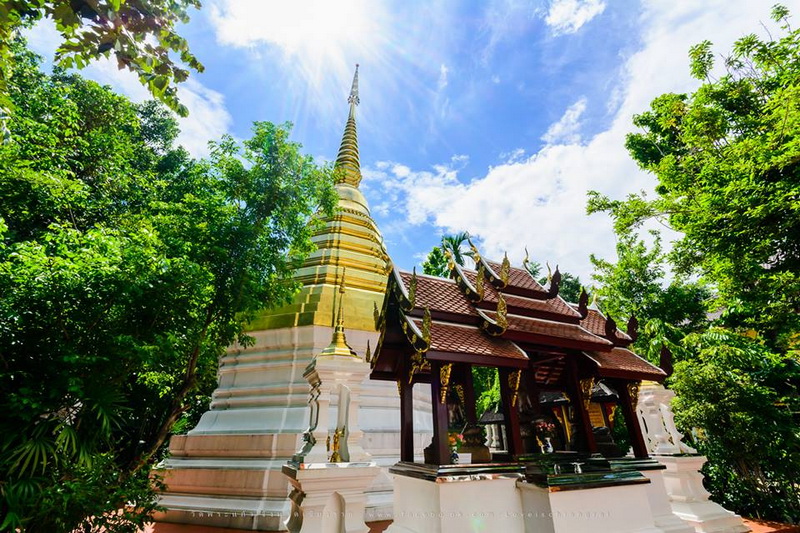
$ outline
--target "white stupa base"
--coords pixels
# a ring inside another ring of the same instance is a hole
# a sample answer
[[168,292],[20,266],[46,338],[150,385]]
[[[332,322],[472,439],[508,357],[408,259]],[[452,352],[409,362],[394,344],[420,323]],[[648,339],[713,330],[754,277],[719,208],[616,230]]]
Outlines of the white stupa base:
[[[158,521],[209,525],[252,530],[282,531],[288,517],[290,484],[281,469],[302,446],[302,434],[309,427],[308,382],[301,376],[312,358],[330,343],[332,327],[305,326],[252,332],[256,344],[247,348],[232,347],[223,359],[220,370],[220,384],[213,396],[211,408],[189,434],[174,436],[170,443],[171,456],[161,464],[168,490],[160,496],[160,502],[167,510],[156,517]],[[366,519],[371,520],[392,519],[391,480],[386,471],[399,459],[400,439],[399,397],[395,383],[366,380],[362,383],[357,422],[363,434],[360,445],[384,471],[366,491]],[[415,449],[422,450],[431,440],[430,394],[422,387],[414,387],[414,405]],[[347,331],[348,343],[359,353],[365,353],[367,341],[374,347],[377,341],[377,332]]]
[[664,486],[669,497],[672,511],[675,515],[689,524],[697,533],[742,533],[750,531],[739,516],[709,499],[709,494],[702,485],[703,476],[700,471],[703,465],[708,460],[703,456],[656,456],[655,458],[667,467],[664,473]]

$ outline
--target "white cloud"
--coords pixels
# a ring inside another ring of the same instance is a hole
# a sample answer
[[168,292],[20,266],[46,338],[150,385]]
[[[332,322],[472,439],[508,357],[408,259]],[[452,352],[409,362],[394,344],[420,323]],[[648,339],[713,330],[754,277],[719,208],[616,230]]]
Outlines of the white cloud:
[[445,64],[441,64],[440,69],[440,73],[439,78],[437,84],[437,90],[441,92],[447,87],[448,83],[448,77],[449,69]]
[[[452,162],[425,170],[408,169],[403,177],[388,170],[399,166],[395,163],[383,163],[370,172],[368,198],[379,198],[395,213],[405,212],[407,224],[428,223],[445,232],[468,231],[482,240],[487,256],[499,258],[504,251],[519,265],[527,245],[533,259],[557,264],[588,282],[592,269],[588,257],[590,253],[613,258],[614,238],[609,218],[602,214],[589,217],[585,213],[586,191],[592,189],[619,199],[630,193],[653,188],[654,178],[639,170],[624,148],[625,135],[632,130],[631,116],[645,110],[653,98],[665,92],[687,92],[697,87],[697,82],[689,76],[687,50],[700,39],[708,38],[715,43],[715,50],[728,51],[735,39],[757,29],[757,20],[766,16],[766,7],[743,0],[733,7],[728,0],[717,0],[701,3],[690,1],[659,0],[646,5],[639,21],[641,45],[638,51],[626,60],[616,98],[613,120],[605,130],[580,141],[574,128],[559,127],[561,132],[540,150],[527,158],[514,151],[503,164],[490,168],[484,176],[465,182],[459,179],[459,168]],[[584,105],[580,100],[566,112],[575,120],[560,119],[557,123],[577,123]]]
[[[205,86],[190,75],[187,81],[178,85],[178,98],[189,110],[189,117],[178,118],[180,133],[176,142],[182,145],[195,157],[202,157],[208,155],[207,141],[217,139],[229,130],[232,119],[226,108],[223,95]],[[102,58],[89,64],[85,69],[77,71],[83,76],[104,85],[110,85],[113,90],[126,96],[137,103],[153,98],[134,74],[127,70],[120,70],[114,60]],[[48,60],[52,60],[55,50],[61,39],[52,21],[44,19],[40,21],[26,33],[31,48]]]
[[561,118],[555,123],[551,124],[541,139],[550,145],[561,144],[576,144],[580,142],[581,138],[580,130],[581,124],[581,117],[586,108],[586,98],[581,98],[569,107]]
[[544,20],[551,29],[555,35],[567,34],[576,32],[584,25],[600,14],[605,10],[606,4],[601,0],[552,0]]

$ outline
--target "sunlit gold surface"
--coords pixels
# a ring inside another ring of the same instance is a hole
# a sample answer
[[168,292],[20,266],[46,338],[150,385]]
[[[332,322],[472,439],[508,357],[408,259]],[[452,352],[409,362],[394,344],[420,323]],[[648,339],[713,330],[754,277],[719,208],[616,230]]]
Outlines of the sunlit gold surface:
[[358,82],[357,71],[349,99],[350,109],[336,165],[335,188],[339,199],[337,213],[323,220],[324,225],[311,237],[317,248],[296,272],[294,278],[303,286],[291,303],[280,308],[264,311],[249,324],[247,330],[252,331],[311,325],[331,326],[336,309],[337,289],[342,270],[346,268],[347,276],[345,283],[347,298],[344,328],[365,331],[376,331],[373,308],[382,308],[387,284],[387,265],[389,261],[380,232],[371,217],[366,199],[357,188],[361,178],[355,123],[355,108],[358,103]]

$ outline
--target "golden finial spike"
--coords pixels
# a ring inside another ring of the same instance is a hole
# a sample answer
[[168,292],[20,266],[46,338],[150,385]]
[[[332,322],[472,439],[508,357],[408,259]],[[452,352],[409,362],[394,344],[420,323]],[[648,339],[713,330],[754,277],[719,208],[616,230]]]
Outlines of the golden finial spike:
[[552,281],[552,271],[548,261],[547,263],[546,261],[546,267],[548,272],[547,274],[547,278],[548,282]]
[[357,64],[348,101],[350,105],[349,113],[341,143],[334,167],[336,184],[347,184],[357,188],[362,178],[360,167],[360,163],[355,118],[355,108],[360,103],[358,84],[358,66]]
[[368,339],[365,355],[365,362],[370,363],[371,363],[372,356],[371,351],[370,342]]
[[335,325],[330,344],[318,355],[323,356],[346,356],[359,357],[356,353],[347,343],[344,325],[344,308],[345,284],[344,280],[345,276],[344,268],[338,291],[339,297],[338,311],[336,314]]
[[523,260],[523,266],[527,265],[528,262],[529,264],[529,253],[526,245],[524,248],[525,252],[525,256]]

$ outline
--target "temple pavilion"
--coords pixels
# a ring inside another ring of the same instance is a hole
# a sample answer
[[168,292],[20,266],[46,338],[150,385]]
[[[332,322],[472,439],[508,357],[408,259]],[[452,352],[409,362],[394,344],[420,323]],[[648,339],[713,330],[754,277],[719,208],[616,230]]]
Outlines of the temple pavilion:
[[[417,385],[430,391],[433,414],[433,441],[425,456],[425,463],[443,465],[452,462],[448,434],[454,423],[452,413],[457,410],[463,414],[462,428],[477,427],[472,366],[494,367],[499,371],[502,423],[506,444],[504,453],[479,454],[485,460],[509,460],[541,452],[546,438],[553,451],[593,454],[598,452],[597,429],[608,426],[614,411],[605,404],[592,401],[599,389],[620,406],[636,458],[648,457],[635,408],[641,380],[663,381],[667,374],[627,349],[635,337],[635,320],[630,321],[628,333],[620,331],[612,319],[589,307],[585,292],[577,304],[569,304],[559,296],[560,274],[557,269],[544,287],[524,268],[513,268],[506,257],[499,263],[484,259],[477,248],[470,242],[477,269],[468,269],[454,262],[448,255],[450,279],[392,270],[382,311],[376,309],[376,324],[382,335],[372,360],[371,379],[396,381],[401,399],[401,461],[412,462],[419,451],[413,448],[412,392]],[[537,426],[547,428],[548,436],[537,435]],[[484,442],[470,443],[481,447]]]

